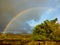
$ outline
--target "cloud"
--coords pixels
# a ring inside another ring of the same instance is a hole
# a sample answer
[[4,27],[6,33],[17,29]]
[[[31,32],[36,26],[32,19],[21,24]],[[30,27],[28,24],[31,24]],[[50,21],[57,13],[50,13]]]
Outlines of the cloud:
[[[35,7],[43,7],[54,8],[58,8],[59,7],[60,9],[60,4],[59,6],[60,2],[59,0],[0,0],[0,29],[1,31],[4,30],[5,27],[11,19],[15,16],[20,12],[26,9],[32,8]],[[33,15],[31,14],[32,16],[31,16],[29,17],[34,18],[32,17],[34,15],[38,15],[37,14],[37,13],[36,11],[35,14],[33,14]],[[38,19],[36,19],[37,18],[40,16],[35,16],[35,17],[35,21],[38,21]],[[34,13],[34,12],[31,12],[33,13]],[[42,13],[42,12],[41,11],[41,13]],[[40,13],[39,12],[39,14],[40,14]]]
[[[6,33],[10,32],[14,33],[17,32],[21,32],[28,31],[26,33],[30,32],[31,30],[32,32],[32,28],[30,24],[29,26],[30,23],[26,23],[32,20],[36,21],[35,22],[38,21],[39,21],[41,14],[43,14],[43,12],[47,9],[45,8],[30,8],[32,9],[25,10],[22,12],[18,14],[20,15],[18,15],[12,19],[10,23],[8,24],[3,33],[8,32]],[[33,24],[34,26],[34,22],[31,22],[33,23],[32,26]]]

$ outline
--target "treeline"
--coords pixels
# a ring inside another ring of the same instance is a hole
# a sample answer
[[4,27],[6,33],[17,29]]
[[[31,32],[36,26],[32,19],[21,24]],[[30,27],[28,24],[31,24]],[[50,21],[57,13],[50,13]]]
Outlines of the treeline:
[[9,33],[7,34],[8,33],[2,34],[0,34],[0,43],[3,44],[17,45],[59,45],[60,43],[60,25],[57,21],[59,20],[56,18],[53,20],[47,20],[40,24],[36,25],[36,27],[34,27],[33,32],[32,34],[17,34]]
[[50,40],[60,41],[60,23],[58,23],[58,19],[56,18],[53,20],[47,20],[42,23],[37,25],[33,30],[33,39],[36,40],[49,40],[52,41]]

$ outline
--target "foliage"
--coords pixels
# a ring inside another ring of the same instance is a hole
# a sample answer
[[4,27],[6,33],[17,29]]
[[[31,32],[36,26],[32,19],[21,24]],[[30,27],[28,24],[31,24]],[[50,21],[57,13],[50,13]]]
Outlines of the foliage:
[[[9,33],[11,34],[0,34],[0,42],[1,40],[0,45],[47,45],[45,44],[50,45],[48,44],[52,45],[54,45],[58,42],[54,41],[38,41],[33,40],[30,38],[34,35],[30,34],[26,35],[27,34],[20,35],[22,34],[13,34]],[[37,38],[41,39],[42,37],[42,35],[40,35],[36,35],[36,40],[38,39]],[[40,36],[41,38],[38,37]],[[58,43],[57,45],[59,45]],[[44,37],[43,38],[44,40]],[[59,43],[60,43],[60,42],[59,41]],[[53,43],[54,44],[52,44],[52,43]]]
[[57,22],[57,18],[53,19],[55,20],[47,20],[42,23],[37,25],[33,30],[33,39],[36,40],[60,40],[60,24],[58,23]]

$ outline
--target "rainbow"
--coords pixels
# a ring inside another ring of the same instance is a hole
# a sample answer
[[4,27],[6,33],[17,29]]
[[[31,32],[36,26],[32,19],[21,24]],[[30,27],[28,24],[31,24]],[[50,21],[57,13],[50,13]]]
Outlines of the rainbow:
[[43,8],[45,7],[37,7],[33,8],[30,8],[23,11],[22,11],[12,18],[11,22],[10,20],[9,22],[6,26],[2,33],[4,34],[7,30],[7,29],[14,20],[21,15],[23,15],[23,14],[28,12],[32,10],[33,9],[41,9],[39,8],[47,9],[47,7]]

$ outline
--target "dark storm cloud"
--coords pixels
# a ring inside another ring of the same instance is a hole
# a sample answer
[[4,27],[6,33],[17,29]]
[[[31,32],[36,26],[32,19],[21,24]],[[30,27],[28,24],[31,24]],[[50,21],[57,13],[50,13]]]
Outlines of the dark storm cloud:
[[[4,33],[6,32],[6,33],[9,33],[10,32],[10,33],[23,33],[23,32],[26,32],[26,33],[32,33],[32,29],[34,27],[34,22],[36,26],[36,23],[35,22],[39,22],[40,19],[40,16],[43,14],[43,12],[45,12],[47,9],[44,8],[34,8],[30,10],[28,9],[29,11],[28,11],[25,14],[24,11],[22,12],[22,16],[20,12],[18,16],[14,18],[14,20],[12,20],[12,22],[9,23],[9,25],[6,28],[5,30]],[[32,22],[32,23],[29,22]],[[32,24],[32,27],[31,24]],[[26,11],[26,10],[25,11]],[[33,23],[33,24],[32,24]]]
[[[53,1],[51,0],[0,0],[0,30],[2,31],[10,20],[16,15],[20,12],[26,9],[34,7],[49,7],[53,6],[53,4],[54,0]],[[51,4],[51,2],[52,2],[52,3]],[[33,13],[33,15],[34,15],[34,14]],[[35,18],[36,18],[36,17],[35,16]]]

